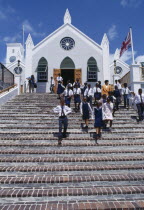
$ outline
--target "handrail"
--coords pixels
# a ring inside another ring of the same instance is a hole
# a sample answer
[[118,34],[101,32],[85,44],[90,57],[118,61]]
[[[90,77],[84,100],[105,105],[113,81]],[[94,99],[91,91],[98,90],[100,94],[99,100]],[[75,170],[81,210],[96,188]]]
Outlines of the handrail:
[[0,91],[0,94],[5,92],[9,92],[9,90],[17,86],[16,84],[13,85],[7,88]]

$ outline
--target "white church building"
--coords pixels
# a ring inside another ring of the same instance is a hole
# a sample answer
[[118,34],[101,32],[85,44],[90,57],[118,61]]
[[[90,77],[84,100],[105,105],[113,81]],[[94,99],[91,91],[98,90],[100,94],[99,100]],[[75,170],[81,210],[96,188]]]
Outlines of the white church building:
[[[38,86],[37,92],[49,92],[49,89],[51,81],[51,76],[55,79],[60,72],[64,80],[65,85],[68,79],[72,82],[79,78],[82,84],[87,81],[93,85],[98,81],[104,82],[104,80],[109,80],[110,84],[113,84],[115,79],[120,79],[130,71],[130,66],[123,62],[119,59],[119,54],[117,50],[114,57],[117,61],[117,65],[114,73],[114,62],[110,63],[110,59],[109,42],[107,35],[105,33],[100,44],[97,43],[71,24],[72,20],[70,14],[67,8],[64,18],[64,24],[36,45],[35,46],[32,38],[30,34],[29,34],[25,44],[25,51],[21,43],[7,43],[6,66],[10,71],[14,73],[16,78],[19,77],[21,86],[22,86],[26,83],[29,76],[34,75],[36,79]],[[19,64],[20,66],[18,68],[18,61],[20,61]]]

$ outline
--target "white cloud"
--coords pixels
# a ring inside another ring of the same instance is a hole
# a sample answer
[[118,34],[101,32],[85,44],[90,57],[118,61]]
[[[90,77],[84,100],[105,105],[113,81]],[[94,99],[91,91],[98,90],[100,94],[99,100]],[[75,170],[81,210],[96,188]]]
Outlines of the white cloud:
[[110,40],[113,40],[118,37],[118,34],[116,29],[116,25],[113,24],[108,31],[108,33],[107,33]]
[[120,4],[124,7],[132,7],[136,8],[140,6],[142,2],[142,0],[121,0]]
[[144,55],[139,55],[141,56],[137,56],[135,60],[137,63],[144,62]]
[[37,37],[41,37],[45,36],[45,33],[37,32],[33,27],[28,20],[25,20],[23,23],[25,32],[30,33],[34,36]]
[[13,36],[5,36],[3,39],[4,42],[10,43],[19,42],[20,40],[21,38],[22,40],[22,35],[18,34],[17,34]]
[[[124,52],[120,59],[125,62],[127,63],[128,62],[132,59],[132,54],[131,50],[128,50]],[[134,51],[134,55],[136,55],[136,53],[138,52]]]
[[13,9],[10,5],[8,6],[6,7],[8,8],[0,7],[0,20],[8,19],[10,17],[8,16],[15,13],[14,7]]
[[[120,58],[120,60],[122,60],[124,62],[129,63],[132,59],[132,54],[131,50],[127,50],[127,52],[126,50]],[[115,58],[116,60],[115,56],[115,52],[114,54],[110,54],[109,60],[110,58],[110,65],[114,60]],[[144,55],[142,59],[142,56],[138,56],[135,60],[138,62],[136,59],[138,58],[138,60],[143,59],[144,62]],[[134,51],[134,55],[138,54],[136,53],[138,52]]]

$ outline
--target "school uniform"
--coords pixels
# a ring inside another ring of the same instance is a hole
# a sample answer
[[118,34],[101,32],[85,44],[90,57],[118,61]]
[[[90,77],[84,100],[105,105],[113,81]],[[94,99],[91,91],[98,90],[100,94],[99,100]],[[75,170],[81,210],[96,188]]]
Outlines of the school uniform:
[[97,108],[99,107],[95,107],[94,109],[94,113],[95,119],[94,126],[95,128],[99,128],[103,127],[103,123],[102,112],[102,107]]
[[87,88],[87,86],[84,86],[80,89],[82,89],[82,94],[84,98],[84,93]]
[[82,115],[83,120],[91,119],[90,118],[90,114],[93,115],[93,112],[89,103],[87,102],[81,102],[80,107],[80,111]]
[[69,106],[64,105],[64,106],[59,105],[53,109],[54,113],[58,113],[59,117],[59,134],[61,138],[62,136],[62,128],[64,125],[64,133],[65,135],[68,127],[68,120],[67,115],[72,112],[71,108],[67,107]]
[[115,107],[117,111],[119,109],[119,105],[121,102],[121,95],[119,89],[115,89],[117,90],[114,90],[113,94],[116,99],[115,103]]
[[123,88],[121,93],[122,93],[124,100],[124,107],[128,106],[129,108],[129,101],[130,91],[128,87],[124,88]]
[[87,102],[89,102],[91,107],[92,107],[92,103],[93,93],[93,89],[91,88],[87,88],[84,93],[84,95],[87,99]]
[[59,94],[59,95],[63,93],[65,89],[65,87],[60,83],[59,85],[58,83],[57,94]]
[[60,76],[59,75],[56,79],[58,83],[59,81],[62,82],[63,80],[64,79]]
[[101,96],[101,89],[98,87],[94,87],[93,89],[94,97],[96,100],[100,100]]
[[113,114],[112,116],[113,112],[113,103],[112,102],[108,103],[106,103],[108,102],[104,103],[102,108],[103,112],[103,120],[113,120]]
[[80,87],[80,82],[74,82],[73,85],[74,88],[76,84],[77,85],[79,89]]
[[139,118],[139,120],[143,120],[144,118],[143,116],[144,112],[144,94],[138,95],[140,94],[136,95],[134,99],[134,103],[136,104],[138,112]]
[[64,94],[65,99],[65,103],[66,105],[70,105],[71,101],[71,97],[73,96],[73,91],[70,89],[65,89]]
[[81,93],[81,89],[79,88],[74,88],[73,92],[74,94],[74,103],[81,103],[81,98],[80,97]]
[[107,95],[108,97],[108,94],[111,90],[111,86],[109,85],[103,85],[102,88],[102,95]]

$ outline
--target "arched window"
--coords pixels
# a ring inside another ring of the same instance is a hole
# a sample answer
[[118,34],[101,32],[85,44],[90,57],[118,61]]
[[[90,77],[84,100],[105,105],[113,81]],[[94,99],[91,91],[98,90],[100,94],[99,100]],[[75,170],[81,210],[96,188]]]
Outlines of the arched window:
[[48,64],[47,60],[43,57],[39,60],[37,69],[38,75],[37,73],[38,78],[38,82],[47,82],[48,78]]
[[98,69],[96,60],[92,57],[88,60],[87,67],[87,81],[92,82],[96,82],[97,80],[97,75]]
[[66,57],[62,62],[60,66],[60,69],[75,69],[75,65],[72,59],[68,57]]

